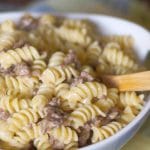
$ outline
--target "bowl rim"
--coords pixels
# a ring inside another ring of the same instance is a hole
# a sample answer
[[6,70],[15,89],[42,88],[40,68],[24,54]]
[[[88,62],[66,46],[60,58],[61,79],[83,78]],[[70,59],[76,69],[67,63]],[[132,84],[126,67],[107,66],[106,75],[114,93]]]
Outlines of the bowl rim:
[[[37,16],[42,15],[40,14],[49,13],[58,16],[67,17],[71,18],[71,16],[75,17],[76,18],[84,18],[95,17],[100,18],[98,17],[109,19],[116,21],[124,22],[136,27],[140,29],[138,30],[143,30],[149,37],[150,39],[150,32],[148,30],[141,26],[133,22],[129,21],[128,20],[117,17],[105,15],[96,14],[92,13],[69,13],[45,12],[37,12],[27,11],[29,12],[23,11],[19,11],[15,12],[1,12],[0,19],[1,22],[1,18],[6,15],[7,17],[8,15],[14,17],[12,16],[17,16],[17,18],[18,18],[24,14],[27,13]],[[126,126],[118,132],[112,136],[108,138],[93,144],[85,146],[85,147],[80,148],[80,150],[86,150],[86,148],[91,148],[91,149],[95,147],[101,146],[109,144],[118,139],[123,135],[129,131],[131,129],[137,124],[138,124],[141,119],[144,118],[150,114],[150,95],[145,99],[147,99],[146,106],[145,104],[143,108],[140,112],[135,118],[133,121],[132,121]],[[7,19],[6,17],[5,20]],[[13,18],[12,19],[13,21]]]

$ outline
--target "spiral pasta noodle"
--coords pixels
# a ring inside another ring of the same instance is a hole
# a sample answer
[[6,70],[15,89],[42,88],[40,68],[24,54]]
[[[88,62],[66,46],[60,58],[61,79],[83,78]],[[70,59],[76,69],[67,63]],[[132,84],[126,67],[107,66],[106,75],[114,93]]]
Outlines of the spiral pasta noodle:
[[64,150],[77,150],[78,148],[78,143],[76,142],[73,142],[69,143],[69,144],[65,146]]
[[65,144],[68,144],[72,142],[77,142],[78,141],[78,137],[76,132],[69,127],[61,126],[60,127],[52,129],[50,132],[50,135],[55,139],[56,139],[61,142]]
[[70,91],[65,95],[64,96],[63,98],[68,100],[69,102],[70,100],[71,105],[78,103],[76,102],[87,103],[91,103],[91,101],[94,97],[101,98],[101,96],[106,95],[107,95],[107,89],[105,85],[97,82],[86,82],[84,83],[80,83],[76,86],[71,87]]
[[93,104],[94,105],[86,105],[78,108],[73,111],[70,116],[70,120],[72,125],[75,129],[80,128],[78,127],[82,126],[88,121],[95,118],[95,117],[99,115],[105,117],[105,113],[102,111],[101,110],[99,107]]
[[52,83],[56,84],[56,85],[61,83],[66,80],[66,81],[70,81],[72,78],[73,77],[77,77],[78,75],[78,71],[77,71],[73,68],[71,66],[63,67],[59,66],[57,67],[51,67],[45,70],[42,75],[41,78],[41,80],[45,83]]
[[120,93],[120,101],[121,105],[125,106],[123,107],[130,106],[134,106],[139,109],[143,108],[142,107],[142,106],[144,95],[139,95],[139,96],[134,92],[127,92],[123,93]]
[[112,43],[110,43],[107,45],[106,46],[103,53],[104,56],[108,62],[113,64],[114,65],[119,65],[125,67],[126,67],[133,70],[133,71],[136,70],[137,70],[137,64],[127,55],[122,51],[120,49],[118,46],[116,48],[116,44]]
[[9,131],[16,133],[17,132],[22,128],[22,126],[28,125],[30,123],[36,123],[38,121],[39,117],[38,113],[33,110],[29,108],[28,109],[24,109],[17,112],[12,115],[13,116],[8,119],[9,127]]
[[38,150],[51,150],[51,146],[48,140],[48,135],[46,134],[41,136],[40,136],[34,140],[34,145],[37,149]]
[[10,95],[11,94],[15,95],[17,94],[28,97],[32,95],[32,91],[37,84],[38,84],[38,80],[36,78],[20,77],[19,76],[15,78],[13,77],[6,76],[4,77],[0,76],[0,81],[1,85],[0,89],[0,93],[5,94],[6,94],[6,93]]
[[[83,45],[87,45],[91,42],[91,38],[88,36],[87,35],[87,34],[85,30],[72,29],[64,26],[61,26],[61,27],[57,29],[57,32],[60,37],[65,40],[70,42],[77,43]],[[64,33],[68,32],[67,33],[67,34]]]
[[39,126],[38,126],[35,124],[31,124],[31,126],[28,126],[24,127],[16,133],[16,134],[13,138],[11,142],[12,145],[19,148],[23,148],[27,146],[28,146],[29,142],[34,139],[40,136],[41,134],[41,132]]
[[55,52],[50,58],[49,60],[48,67],[53,67],[61,65],[64,63],[65,55],[63,52]]
[[129,106],[126,106],[123,111],[123,112],[120,117],[119,121],[126,124],[130,122],[135,118],[138,113],[137,110],[134,110],[136,109]]
[[23,34],[23,33],[15,31],[13,32],[4,32],[0,33],[0,51],[7,50],[11,49],[12,48],[21,46],[22,44],[25,40],[24,38],[20,40],[20,39]]
[[55,93],[57,97],[63,97],[64,94],[69,91],[69,84],[65,83],[62,83],[58,85],[55,87]]
[[46,68],[46,64],[44,60],[42,60],[38,59],[40,60],[35,60],[32,65],[32,70],[31,68],[33,76],[37,76],[37,77],[41,75]]
[[92,143],[96,143],[95,142],[103,140],[113,135],[117,132],[122,129],[122,124],[118,122],[114,122],[116,121],[112,122],[104,126],[100,127],[94,127],[93,125],[92,129],[93,133],[92,139]]
[[13,113],[17,112],[23,109],[26,109],[30,107],[30,100],[28,99],[20,99],[16,97],[10,96],[2,96],[0,100],[0,107],[12,114]]
[[90,65],[94,66],[95,65],[99,62],[97,62],[98,60],[98,58],[102,51],[100,46],[99,45],[97,41],[94,42],[88,47],[86,55],[88,55],[86,57],[88,58],[86,58]]
[[30,46],[23,46],[25,47],[14,49],[16,50],[9,50],[6,52],[1,52],[0,58],[0,62],[1,66],[2,67],[6,69],[12,66],[13,65],[15,65],[24,61],[26,62],[30,61],[28,62],[32,61],[31,62],[36,59],[40,59],[40,56],[38,52],[34,47]]

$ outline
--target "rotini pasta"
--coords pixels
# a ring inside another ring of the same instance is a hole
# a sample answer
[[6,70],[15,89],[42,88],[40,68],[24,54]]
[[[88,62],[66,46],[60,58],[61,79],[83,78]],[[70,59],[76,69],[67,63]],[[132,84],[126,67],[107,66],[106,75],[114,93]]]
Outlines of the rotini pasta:
[[86,57],[88,58],[86,58],[89,64],[93,66],[97,65],[98,63],[98,58],[100,55],[102,51],[100,46],[99,45],[97,41],[96,41],[93,43],[88,47],[86,55],[88,55]]
[[0,84],[1,82],[0,92],[1,94],[5,94],[7,93],[9,95],[14,94],[12,95],[17,95],[17,94],[28,97],[32,95],[33,94],[33,90],[38,83],[38,80],[35,78],[23,77],[19,77],[19,76],[15,78],[13,77],[6,76],[4,77],[0,76]]
[[125,109],[123,111],[123,112],[120,117],[119,121],[125,123],[126,124],[130,122],[135,118],[138,113],[136,109],[129,106],[125,107]]
[[48,135],[46,134],[41,136],[40,136],[34,140],[34,145],[37,149],[38,150],[52,150],[50,143],[48,140],[49,140],[48,137]]
[[71,66],[63,67],[60,66],[56,67],[51,67],[45,70],[41,76],[41,80],[45,83],[52,83],[56,84],[56,85],[61,83],[66,80],[67,81],[69,82],[72,78],[73,77],[77,77],[78,75],[78,71],[77,71],[73,68]]
[[65,55],[63,52],[55,52],[50,58],[49,60],[48,67],[53,67],[61,65],[64,63]]
[[14,49],[16,50],[9,50],[6,52],[2,51],[4,52],[1,52],[0,59],[0,63],[1,67],[6,69],[12,66],[13,65],[15,65],[22,62],[22,61],[26,62],[30,62],[31,60],[31,62],[36,59],[40,59],[40,56],[38,52],[34,47],[30,46],[23,46],[25,47]]
[[118,122],[114,122],[116,121],[112,122],[106,125],[101,127],[97,127],[93,126],[92,128],[93,134],[92,139],[92,143],[96,143],[95,142],[103,140],[113,135],[120,130],[121,130],[122,126],[122,124]]
[[16,134],[11,141],[11,144],[16,147],[21,148],[27,147],[28,146],[30,141],[34,139],[39,137],[40,135],[41,137],[41,132],[39,126],[35,125],[37,124],[32,124],[29,126],[23,127],[22,129],[17,132],[16,133]]
[[104,117],[106,116],[104,112],[102,111],[101,110],[99,107],[93,104],[94,105],[88,105],[82,106],[78,108],[71,113],[70,118],[69,117],[72,126],[76,129],[80,127],[81,126],[82,126],[88,121],[95,118],[95,117],[100,115],[100,116]]
[[107,87],[103,84],[96,82],[87,82],[83,83],[80,83],[76,86],[70,87],[72,88],[68,91],[69,92],[65,94],[63,98],[68,100],[69,102],[70,100],[71,105],[76,104],[78,102],[84,103],[88,103],[90,104],[92,99],[95,97],[100,98],[104,95],[107,95]]
[[33,110],[29,108],[28,109],[24,109],[17,112],[12,115],[13,116],[8,119],[9,127],[9,131],[13,132],[15,133],[19,131],[19,129],[23,128],[22,127],[27,125],[31,123],[36,123],[38,121],[39,117],[38,113]]
[[107,44],[104,50],[103,54],[107,61],[112,64],[115,65],[126,67],[133,70],[133,71],[137,70],[137,66],[138,67],[136,63],[127,55],[122,51],[120,49],[119,45],[118,45],[115,43],[111,43]]
[[126,92],[124,93],[120,93],[120,101],[121,105],[125,106],[123,107],[130,106],[134,106],[139,109],[143,108],[142,107],[144,95],[143,94],[138,96],[135,92]]
[[35,76],[39,77],[43,72],[46,68],[46,64],[44,60],[35,60],[33,63],[32,67],[31,71],[32,69],[32,75]]
[[28,99],[21,99],[17,97],[9,96],[2,96],[0,100],[0,108],[2,108],[10,113],[14,113],[19,111],[23,109],[26,109],[30,107],[30,100]]
[[68,144],[72,142],[77,142],[78,141],[78,137],[76,132],[69,127],[61,126],[60,127],[52,129],[50,132],[50,136],[51,136],[55,139],[56,139],[61,142],[65,144]]
[[[76,30],[72,29],[69,29],[65,27],[60,27],[62,28],[57,29],[57,32],[59,36],[65,40],[69,41],[70,42],[77,43],[83,45],[88,45],[91,41],[90,37],[87,37],[85,32],[84,34],[84,30],[83,32],[81,31]],[[67,33],[67,34],[64,33],[68,32]]]

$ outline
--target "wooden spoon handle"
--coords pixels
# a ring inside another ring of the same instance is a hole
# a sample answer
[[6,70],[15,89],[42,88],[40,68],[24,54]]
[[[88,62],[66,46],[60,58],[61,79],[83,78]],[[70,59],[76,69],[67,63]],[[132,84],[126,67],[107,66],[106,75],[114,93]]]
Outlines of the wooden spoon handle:
[[115,87],[119,89],[121,91],[149,91],[150,89],[150,71],[146,71],[144,72],[136,73],[132,74],[122,75],[108,75],[102,76],[102,79],[105,84],[111,87]]

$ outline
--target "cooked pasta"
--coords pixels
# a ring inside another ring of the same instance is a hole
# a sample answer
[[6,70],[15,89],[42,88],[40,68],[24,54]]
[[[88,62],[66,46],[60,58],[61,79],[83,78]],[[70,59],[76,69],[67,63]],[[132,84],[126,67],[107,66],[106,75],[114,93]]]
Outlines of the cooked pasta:
[[60,84],[55,87],[55,93],[57,97],[63,97],[63,95],[67,94],[65,93],[69,91],[69,84],[65,83],[62,83]]
[[8,96],[8,95],[6,96],[2,96],[0,99],[0,108],[1,108],[7,111],[11,114],[19,111],[23,109],[26,109],[30,107],[30,100],[28,99],[21,99],[17,97],[12,96]]
[[108,35],[106,36],[100,35],[95,25],[86,20],[80,19],[73,19],[56,17],[50,14],[44,14],[40,16],[34,16],[27,14],[17,21],[8,20],[0,23],[0,144],[2,149],[25,150],[33,149],[42,150],[54,150],[58,149],[65,150],[75,150],[84,146],[101,141],[114,135],[133,120],[140,112],[144,104],[144,94],[129,91],[121,92],[116,88],[106,86],[101,79],[101,75],[126,74],[142,70],[143,68],[138,64],[136,56],[133,52],[133,37],[129,35]]
[[118,43],[110,43],[105,46],[103,54],[106,60],[110,63],[114,65],[123,66],[121,67],[126,67],[134,71],[138,70],[137,69],[137,64],[127,55],[122,51],[120,49],[119,45],[116,44]]
[[78,148],[78,143],[76,142],[73,142],[69,143],[69,144],[65,146],[64,150],[77,150]]
[[86,31],[84,29],[78,30],[80,29],[73,29],[68,27],[62,26],[61,27],[57,29],[57,32],[60,37],[65,40],[71,42],[80,44],[84,46],[86,46],[90,43],[92,39],[88,36]]
[[84,83],[80,83],[76,86],[72,86],[69,91],[65,94],[63,98],[68,100],[69,102],[70,100],[70,105],[76,104],[78,102],[90,104],[92,99],[96,97],[96,98],[100,98],[104,95],[107,95],[107,87],[103,84],[96,82],[86,82]]
[[89,47],[88,47],[86,55],[88,63],[93,66],[97,65],[98,61],[98,59],[102,51],[100,45],[99,47],[98,41],[93,42]]
[[77,77],[78,75],[78,71],[73,68],[74,67],[69,66],[63,67],[59,66],[57,67],[51,67],[45,70],[41,76],[41,80],[45,83],[52,83],[56,84],[56,85],[61,83],[66,80],[67,81],[69,81],[67,82],[71,81],[72,77]]
[[48,67],[52,67],[62,65],[64,63],[65,55],[63,52],[55,52],[50,58],[49,60]]
[[125,93],[120,93],[120,101],[121,105],[125,106],[123,107],[130,106],[134,106],[139,109],[143,108],[142,107],[144,96],[143,94],[138,96],[135,92],[123,92]]
[[24,35],[24,34],[20,32],[15,31],[13,32],[7,32],[9,31],[0,33],[0,51],[7,50],[8,50],[12,48],[17,47],[23,46],[22,45],[25,41],[25,39],[21,37]]
[[0,59],[0,64],[2,68],[6,69],[12,66],[13,65],[19,64],[20,63],[24,61],[24,62],[28,62],[32,61],[31,62],[36,59],[39,59],[40,57],[39,53],[38,52],[34,47],[30,46],[23,46],[25,47],[14,49],[16,50],[9,50],[6,52],[2,51],[4,52],[1,52]]
[[70,118],[69,117],[72,126],[76,129],[80,127],[81,126],[82,126],[88,121],[95,118],[96,116],[100,116],[104,117],[106,116],[104,112],[102,111],[101,110],[99,107],[93,104],[94,105],[88,105],[82,106],[78,108],[71,113]]
[[27,125],[31,123],[36,123],[38,121],[39,117],[38,113],[33,110],[29,108],[25,109],[24,109],[17,112],[12,115],[13,116],[8,119],[9,127],[9,131],[13,132],[15,133],[19,131],[19,129],[23,128],[22,127]]
[[0,85],[1,83],[0,92],[1,94],[5,94],[7,93],[9,95],[17,95],[17,94],[28,97],[32,95],[33,93],[33,91],[35,87],[38,83],[38,80],[37,79],[32,77],[33,78],[25,77],[19,77],[19,76],[15,78],[16,77],[12,77],[6,76],[4,77],[0,76]]
[[103,140],[113,135],[117,132],[122,128],[122,124],[118,122],[113,121],[113,122],[110,123],[104,126],[98,127],[93,126],[92,128],[93,134],[92,139],[92,143],[96,143],[95,142]]
[[122,122],[126,124],[130,122],[135,118],[138,113],[136,109],[129,106],[126,106],[124,109],[122,114],[121,115],[119,120],[121,121],[119,122]]
[[22,129],[17,132],[16,133],[16,134],[13,138],[11,142],[12,145],[16,147],[23,148],[29,145],[29,142],[34,139],[40,136],[41,134],[41,132],[39,126],[36,125],[36,124],[32,124],[29,126],[23,127]]
[[37,149],[38,150],[52,150],[51,146],[48,140],[49,140],[48,135],[46,134],[44,135],[42,135],[35,139],[34,141],[34,145]]
[[77,142],[78,141],[78,137],[76,131],[75,131],[69,127],[61,126],[60,127],[52,129],[49,134],[51,135],[49,136],[51,136],[55,139],[56,139],[61,142],[65,144],[68,144],[72,142]]
[[32,70],[31,68],[32,72],[32,75],[35,76],[39,77],[43,72],[46,68],[46,64],[44,60],[40,60],[40,58],[38,61],[38,59],[34,61],[32,65]]

